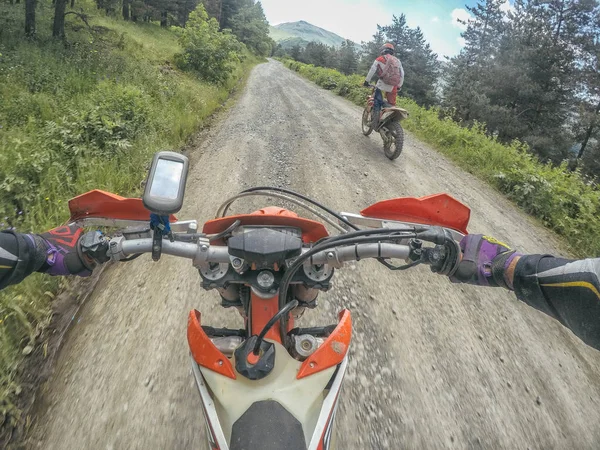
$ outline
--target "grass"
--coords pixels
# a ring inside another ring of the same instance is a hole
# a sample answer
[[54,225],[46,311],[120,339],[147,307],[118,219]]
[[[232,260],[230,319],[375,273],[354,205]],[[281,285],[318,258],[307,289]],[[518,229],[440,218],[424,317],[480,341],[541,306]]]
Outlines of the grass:
[[[158,150],[180,148],[227,98],[238,81],[258,61],[248,54],[225,85],[218,86],[203,82],[191,75],[178,71],[172,63],[175,54],[181,51],[175,32],[152,24],[134,24],[103,16],[91,5],[80,2],[91,14],[91,31],[72,15],[68,16],[66,44],[50,38],[52,12],[50,2],[40,2],[37,9],[38,33],[35,39],[26,39],[23,34],[24,4],[0,4],[0,188],[0,229],[13,227],[20,232],[40,232],[62,224],[68,219],[67,199],[95,187],[125,195],[137,193],[151,155]],[[16,400],[23,388],[20,384],[20,370],[24,358],[43,338],[43,330],[50,322],[52,299],[65,280],[34,274],[22,283],[0,292],[0,423],[15,425],[22,419]]]
[[[447,156],[464,169],[492,185],[528,213],[541,220],[543,224],[563,237],[576,255],[583,257],[597,257],[600,253],[600,191],[597,185],[587,181],[576,171],[571,173],[565,165],[555,166],[540,163],[525,144],[515,140],[510,146],[500,143],[485,133],[485,124],[476,124],[469,128],[462,127],[448,117],[443,117],[437,108],[425,109],[406,97],[402,97],[398,103],[410,113],[409,119],[403,122],[403,126]],[[358,75],[346,76],[334,70],[316,67],[291,60],[282,60],[286,66],[319,85],[344,97],[361,106],[365,103],[367,91],[360,86],[364,79]]]

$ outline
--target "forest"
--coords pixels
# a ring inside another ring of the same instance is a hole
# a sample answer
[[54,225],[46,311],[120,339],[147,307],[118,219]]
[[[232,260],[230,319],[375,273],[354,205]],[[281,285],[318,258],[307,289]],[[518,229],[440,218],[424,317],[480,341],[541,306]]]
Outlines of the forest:
[[287,56],[300,62],[336,69],[345,74],[366,74],[383,43],[393,42],[405,70],[405,81],[401,94],[424,106],[439,106],[442,114],[468,127],[483,124],[488,134],[504,144],[516,140],[526,143],[532,153],[542,161],[557,165],[566,164],[569,170],[576,170],[592,179],[600,176],[600,7],[597,0],[516,0],[507,12],[503,0],[482,0],[472,7],[466,7],[471,16],[462,35],[465,44],[459,55],[449,58],[434,53],[419,28],[410,28],[403,13],[393,17],[390,25],[378,25],[372,40],[358,47],[348,40],[340,49],[313,42],[304,48],[296,47],[287,52],[279,47],[274,49],[277,56]]

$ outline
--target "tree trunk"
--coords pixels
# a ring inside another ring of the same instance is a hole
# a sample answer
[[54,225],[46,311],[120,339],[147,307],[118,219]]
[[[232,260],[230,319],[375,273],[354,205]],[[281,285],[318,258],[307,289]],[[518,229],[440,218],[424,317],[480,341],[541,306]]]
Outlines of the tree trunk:
[[583,157],[585,151],[592,133],[593,133],[596,123],[597,117],[600,112],[600,102],[599,102],[596,108],[594,117],[593,118],[586,132],[586,134],[583,142],[578,154],[577,158],[580,159]]
[[122,11],[123,19],[127,21],[130,19],[130,13],[129,9],[130,5],[130,0],[123,0],[122,9]]
[[168,21],[168,16],[166,11],[162,11],[161,14],[160,26],[163,27],[167,27]]
[[65,36],[65,27],[64,29],[65,21],[65,13],[67,2],[67,0],[56,0],[53,27],[53,37],[64,38]]
[[26,0],[25,7],[25,32],[27,36],[34,36],[36,31],[35,27],[36,25],[35,16],[35,12],[36,0]]
[[75,5],[75,0],[71,0],[70,4],[70,8],[73,9]]
[[564,17],[564,2],[561,2],[560,9],[560,14],[558,20],[557,28],[553,39],[553,45],[556,46],[558,42],[558,40],[561,34],[561,28],[563,23]]

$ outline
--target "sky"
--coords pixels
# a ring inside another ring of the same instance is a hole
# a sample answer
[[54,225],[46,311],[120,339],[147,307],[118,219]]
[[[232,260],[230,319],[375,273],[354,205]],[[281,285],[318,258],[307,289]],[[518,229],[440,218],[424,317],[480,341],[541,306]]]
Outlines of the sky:
[[[474,6],[477,0],[261,0],[266,17],[272,25],[303,20],[357,42],[370,40],[376,29],[376,25],[386,25],[391,23],[393,15],[405,14],[409,26],[413,28],[419,26],[427,40],[440,59],[446,56],[455,56],[465,44],[460,35],[466,26],[459,23],[457,19],[467,20],[470,13],[465,9],[465,5]],[[509,8],[510,2],[506,0],[505,9]]]

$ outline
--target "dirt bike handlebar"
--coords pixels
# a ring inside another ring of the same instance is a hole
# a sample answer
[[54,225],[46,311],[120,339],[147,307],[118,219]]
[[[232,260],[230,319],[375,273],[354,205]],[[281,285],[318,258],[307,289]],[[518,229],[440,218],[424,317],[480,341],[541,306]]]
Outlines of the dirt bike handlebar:
[[[388,243],[363,243],[365,244],[346,245],[319,252],[313,255],[309,260],[311,264],[316,265],[326,264],[336,267],[341,267],[344,262],[355,261],[366,258],[407,259],[412,249],[407,245]],[[176,241],[172,242],[167,239],[163,239],[162,246],[162,253],[185,258],[193,260],[194,266],[201,266],[207,264],[228,263],[232,260],[227,246],[214,246],[206,241],[201,241],[197,243]],[[127,239],[120,237],[115,237],[110,242],[108,249],[108,256],[115,261],[123,260],[137,254],[152,253],[153,238]],[[303,252],[309,251],[306,247]]]

